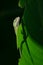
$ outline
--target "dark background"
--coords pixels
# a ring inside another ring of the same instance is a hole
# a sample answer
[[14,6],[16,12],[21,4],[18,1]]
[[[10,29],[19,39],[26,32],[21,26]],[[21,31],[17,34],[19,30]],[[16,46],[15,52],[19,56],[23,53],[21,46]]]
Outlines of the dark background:
[[13,26],[13,20],[14,20],[16,16],[21,16],[22,12],[22,11],[18,6],[18,0],[1,0],[0,3],[0,65],[18,65],[18,52],[17,48],[16,37]]

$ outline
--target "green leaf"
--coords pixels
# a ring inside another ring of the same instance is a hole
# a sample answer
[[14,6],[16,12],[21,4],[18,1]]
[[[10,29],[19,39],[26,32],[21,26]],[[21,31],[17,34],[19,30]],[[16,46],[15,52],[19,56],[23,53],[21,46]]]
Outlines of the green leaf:
[[[26,0],[24,3],[26,4],[24,5],[22,1],[25,1],[23,0],[18,0],[22,3],[19,4],[23,5],[22,4],[25,6],[24,13],[23,18],[25,25],[26,23],[26,29],[27,27],[28,34],[30,34],[32,38],[38,42],[39,44],[43,45],[43,0],[39,1],[41,0],[34,0],[36,1],[32,0]],[[23,7],[23,6],[22,5],[22,7]]]
[[21,7],[21,8],[25,6],[25,0],[19,0],[19,4],[18,2],[19,7]]
[[[26,30],[28,35],[27,42],[29,50],[29,54],[26,46],[26,45],[25,41],[22,46],[22,54],[20,60],[19,58],[19,63],[17,64],[22,65],[43,65],[43,0],[26,0],[24,3],[24,0],[19,0],[21,7],[25,7],[23,17],[22,16],[23,21],[25,24]],[[23,35],[22,34],[22,36],[23,36]],[[21,39],[22,41],[22,38]],[[20,41],[20,40],[19,39],[19,41]],[[32,59],[33,59],[33,60],[32,61]]]

